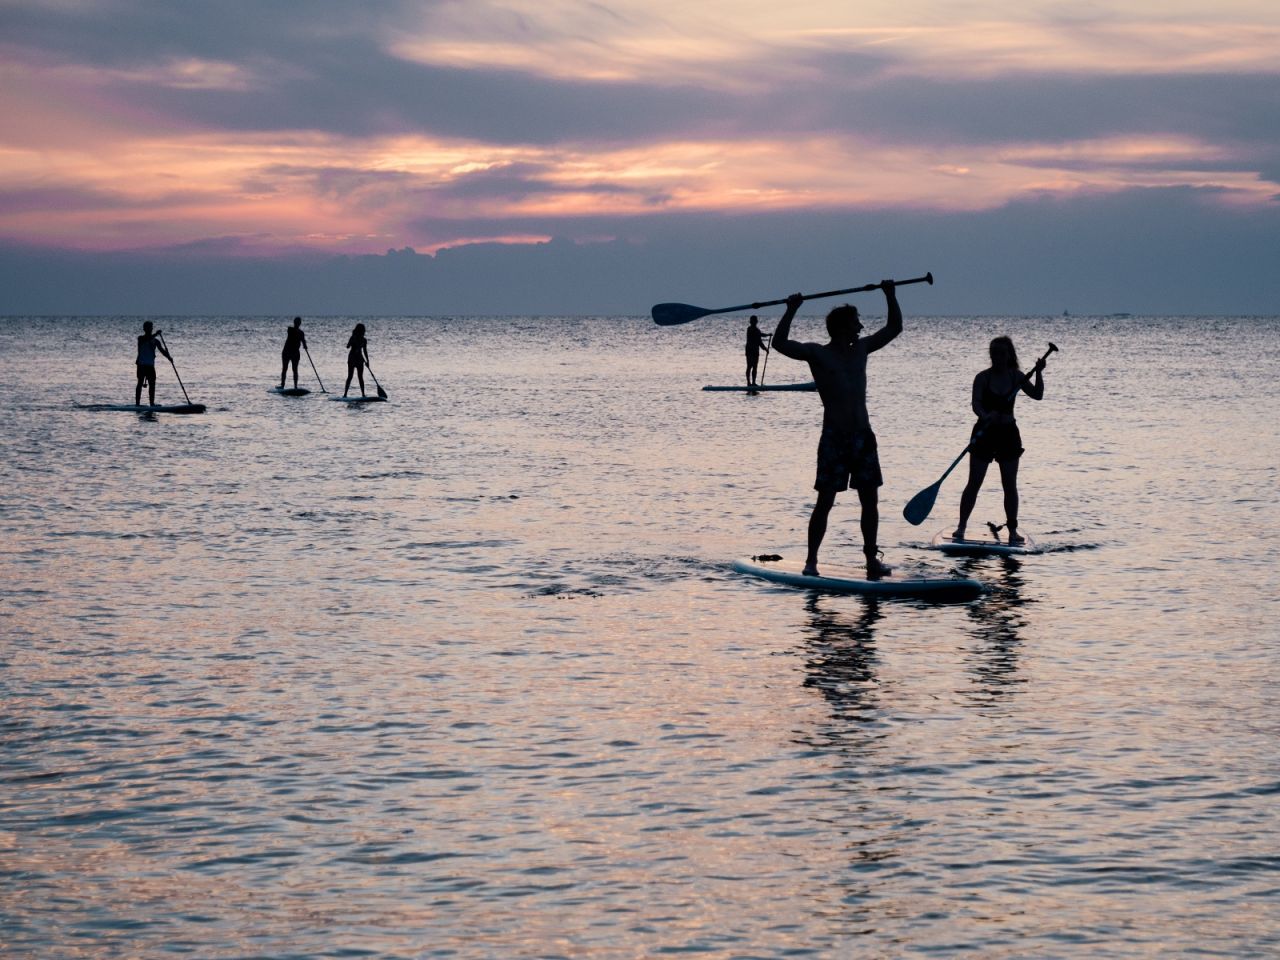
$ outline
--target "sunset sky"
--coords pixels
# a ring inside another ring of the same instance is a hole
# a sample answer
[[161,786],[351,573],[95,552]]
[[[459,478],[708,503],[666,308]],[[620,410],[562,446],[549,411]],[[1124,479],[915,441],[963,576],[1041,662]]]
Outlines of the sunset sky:
[[[652,300],[702,298],[727,302],[934,270],[940,280],[928,303],[937,312],[1086,309],[1280,313],[1280,5],[1273,2],[1033,2],[621,0],[419,0],[415,2],[95,0],[0,1],[0,278],[9,289],[0,312],[158,310],[174,312],[324,310],[307,272],[337,261],[352,273],[341,309],[405,310],[397,283],[423,286],[447,312],[644,312]],[[186,282],[139,301],[135,270],[181,263]],[[200,296],[200,279],[243,277],[238,299]],[[510,304],[492,291],[494,270],[509,277]],[[68,276],[79,277],[79,300],[67,295]]]

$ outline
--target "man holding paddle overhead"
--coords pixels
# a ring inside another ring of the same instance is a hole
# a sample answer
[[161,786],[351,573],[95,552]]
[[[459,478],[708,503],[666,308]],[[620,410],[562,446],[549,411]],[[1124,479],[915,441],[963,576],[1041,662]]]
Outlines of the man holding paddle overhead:
[[800,342],[790,339],[790,326],[804,297],[801,293],[787,298],[785,313],[775,328],[772,345],[782,355],[807,362],[823,403],[823,428],[817,455],[816,501],[809,523],[805,575],[818,575],[817,558],[836,494],[851,487],[858,491],[861,507],[861,528],[868,580],[879,580],[892,571],[878,560],[878,488],[882,483],[875,435],[871,428],[866,407],[866,362],[869,354],[887,345],[902,332],[902,313],[896,298],[896,283],[887,279],[878,285],[885,293],[888,311],[887,325],[868,337],[859,337],[862,326],[857,308],[847,304],[832,309],[826,320],[830,341],[825,344]]

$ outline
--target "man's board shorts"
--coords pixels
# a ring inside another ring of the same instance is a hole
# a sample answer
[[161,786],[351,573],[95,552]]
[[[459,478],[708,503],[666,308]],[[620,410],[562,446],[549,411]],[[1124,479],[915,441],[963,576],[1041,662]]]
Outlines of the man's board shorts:
[[152,364],[136,364],[137,374],[139,381],[155,381],[157,377],[155,366]]
[[286,346],[282,352],[282,360],[297,363],[300,359],[301,354],[299,349],[291,349]]
[[851,488],[858,489],[881,486],[883,482],[878,456],[878,447],[875,435],[870,429],[849,431],[824,426],[817,452],[817,469],[814,489],[820,492],[840,492]]
[[1017,460],[1024,451],[1018,427],[1015,422],[994,424],[977,437],[981,423],[975,423],[971,436],[970,454],[979,462],[989,463],[994,459],[998,464]]

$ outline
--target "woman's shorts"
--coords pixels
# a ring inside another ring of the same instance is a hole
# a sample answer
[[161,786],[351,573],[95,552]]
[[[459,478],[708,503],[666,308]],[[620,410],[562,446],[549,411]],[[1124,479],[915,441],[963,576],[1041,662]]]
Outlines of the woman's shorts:
[[1017,460],[1024,452],[1018,427],[1016,423],[994,424],[977,437],[980,424],[975,424],[971,437],[972,444],[970,450],[972,456],[981,462],[990,463],[993,459],[998,463],[1002,463]]

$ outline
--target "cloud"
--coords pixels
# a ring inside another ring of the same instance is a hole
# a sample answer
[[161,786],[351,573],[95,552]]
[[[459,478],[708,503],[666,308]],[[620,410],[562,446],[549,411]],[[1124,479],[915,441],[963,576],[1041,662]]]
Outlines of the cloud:
[[91,255],[8,246],[0,249],[0,313],[450,314],[643,314],[656,301],[679,300],[710,306],[932,271],[938,279],[934,288],[915,287],[903,300],[910,316],[941,314],[1146,313],[1273,313],[1280,298],[1280,209],[1225,209],[1210,190],[1129,190],[1119,195],[1032,199],[990,210],[944,214],[894,211],[828,213],[772,212],[738,216],[698,211],[642,218],[579,218],[572,221],[467,222],[467,228],[495,231],[563,227],[617,239],[601,243],[471,244],[427,255],[404,250],[359,257],[307,254],[276,258],[244,256],[254,238],[221,238],[204,248]]

